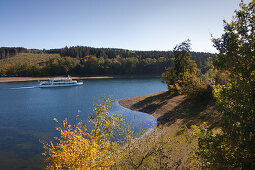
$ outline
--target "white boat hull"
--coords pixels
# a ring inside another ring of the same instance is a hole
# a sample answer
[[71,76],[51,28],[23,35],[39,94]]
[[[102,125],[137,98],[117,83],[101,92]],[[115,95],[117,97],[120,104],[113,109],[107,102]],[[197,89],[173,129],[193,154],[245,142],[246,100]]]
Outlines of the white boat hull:
[[74,84],[54,84],[50,85],[52,84],[46,85],[41,85],[38,87],[43,88],[56,87],[62,87],[75,86],[83,85],[83,82],[78,82]]

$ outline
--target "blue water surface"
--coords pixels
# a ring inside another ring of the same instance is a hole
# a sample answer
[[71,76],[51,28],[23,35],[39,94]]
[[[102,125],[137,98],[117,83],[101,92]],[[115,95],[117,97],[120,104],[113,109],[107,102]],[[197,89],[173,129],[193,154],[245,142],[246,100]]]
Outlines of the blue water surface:
[[162,91],[167,89],[166,85],[162,83],[159,78],[141,78],[137,79],[97,79],[83,80],[84,86],[49,88],[38,88],[38,81],[7,83],[0,83],[0,169],[39,169],[43,164],[43,160],[41,154],[43,151],[42,146],[39,140],[47,140],[51,139],[58,134],[55,128],[57,125],[53,118],[60,120],[67,118],[72,121],[75,117],[78,110],[81,110],[79,118],[84,121],[87,120],[89,114],[93,112],[93,103],[100,103],[100,97],[110,97],[116,99],[110,112],[125,115],[132,123],[133,129],[139,129],[142,127],[149,128],[155,124],[155,119],[150,115],[144,113],[131,111],[119,105],[118,100],[131,97],[149,94]]

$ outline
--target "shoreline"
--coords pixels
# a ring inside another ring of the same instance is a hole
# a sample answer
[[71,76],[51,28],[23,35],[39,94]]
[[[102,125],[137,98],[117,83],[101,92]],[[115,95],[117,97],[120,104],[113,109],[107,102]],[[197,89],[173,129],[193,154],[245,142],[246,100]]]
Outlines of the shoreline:
[[184,95],[172,95],[167,91],[159,92],[142,96],[138,96],[119,100],[118,102],[121,106],[131,110],[146,113],[154,117],[157,121],[157,125],[169,126],[176,125],[180,127],[183,125],[187,126],[194,125],[199,125],[203,123],[203,122],[207,122],[208,126],[213,129],[217,129],[219,126],[220,114],[217,110],[217,107],[214,100],[211,99],[207,100],[193,100],[189,99]]
[[[160,75],[130,75],[125,75],[123,76],[75,76],[71,78],[74,79],[78,80],[82,79],[110,79],[127,78],[160,78]],[[56,76],[52,77],[0,77],[0,83],[15,82],[33,81],[49,80],[47,79],[52,78],[62,78],[65,76]]]
[[[138,96],[119,100],[120,105],[131,110],[138,111],[149,114],[150,115],[157,119],[157,127],[147,134],[144,135],[150,142],[150,140],[158,142],[157,144],[164,143],[164,148],[169,149],[168,146],[170,146],[170,151],[165,153],[170,155],[169,165],[170,164],[176,165],[176,160],[180,161],[180,165],[177,166],[181,169],[186,169],[190,163],[190,154],[194,148],[198,146],[197,142],[187,143],[186,138],[183,134],[183,127],[190,128],[193,124],[198,126],[205,122],[206,122],[209,128],[213,130],[214,133],[218,133],[221,131],[219,125],[220,115],[217,111],[217,107],[214,100],[193,100],[188,98],[184,95],[172,95],[167,91],[160,92],[142,96]],[[146,144],[147,140],[144,144]],[[144,142],[143,140],[140,141]]]
[[175,113],[175,108],[182,104],[186,99],[186,96],[184,95],[173,96],[169,95],[168,91],[161,91],[163,92],[159,92],[142,96],[138,96],[119,100],[118,102],[121,106],[131,110],[146,113],[152,116],[157,120],[157,124],[165,124],[171,122],[169,119],[169,116],[175,116],[174,111]]

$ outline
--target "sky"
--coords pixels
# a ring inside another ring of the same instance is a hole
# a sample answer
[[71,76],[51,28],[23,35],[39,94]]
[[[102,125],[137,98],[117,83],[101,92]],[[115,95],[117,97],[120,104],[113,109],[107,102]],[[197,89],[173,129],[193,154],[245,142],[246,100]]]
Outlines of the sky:
[[[223,19],[231,21],[235,9],[239,9],[240,0],[0,0],[0,16],[1,20],[0,29],[0,47],[19,47],[43,49],[61,48],[67,46],[74,46],[79,45],[83,46],[111,48],[119,48],[133,50],[171,50],[178,44],[190,38],[192,46],[192,51],[209,52],[217,52],[211,41],[211,35],[216,38],[220,37],[223,32]],[[249,0],[243,2],[251,2]]]

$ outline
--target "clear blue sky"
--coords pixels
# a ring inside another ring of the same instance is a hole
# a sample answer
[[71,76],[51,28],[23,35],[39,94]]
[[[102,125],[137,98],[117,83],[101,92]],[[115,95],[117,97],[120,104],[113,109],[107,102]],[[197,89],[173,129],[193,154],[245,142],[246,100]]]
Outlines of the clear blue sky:
[[240,0],[0,0],[0,16],[1,20],[0,29],[0,46],[20,46],[28,48],[48,49],[53,48],[60,48],[66,46],[74,46],[79,45],[95,47],[104,47],[121,48],[133,50],[172,50],[175,45],[189,38],[192,42],[192,51],[217,52],[212,46],[210,33],[215,37],[219,37],[223,32],[222,19],[230,21],[235,9],[238,9]]

